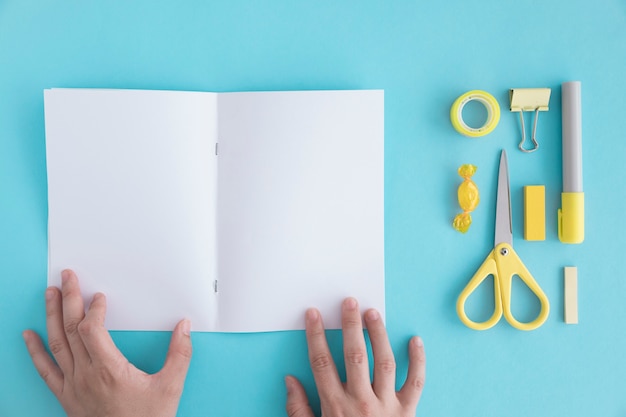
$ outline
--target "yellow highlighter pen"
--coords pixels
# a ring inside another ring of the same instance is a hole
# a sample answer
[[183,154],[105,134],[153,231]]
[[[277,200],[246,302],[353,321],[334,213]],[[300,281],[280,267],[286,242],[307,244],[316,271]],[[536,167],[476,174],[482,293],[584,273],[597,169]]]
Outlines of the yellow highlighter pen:
[[560,241],[564,243],[577,244],[584,241],[584,195],[582,181],[582,132],[581,109],[581,81],[570,81],[562,84],[562,147],[563,169],[563,187],[561,207],[558,211],[558,234]]

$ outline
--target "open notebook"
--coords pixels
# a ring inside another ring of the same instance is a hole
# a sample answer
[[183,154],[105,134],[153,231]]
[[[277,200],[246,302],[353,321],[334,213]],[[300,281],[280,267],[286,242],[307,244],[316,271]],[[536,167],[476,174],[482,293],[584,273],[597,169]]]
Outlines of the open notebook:
[[171,330],[178,320],[190,317],[194,331],[249,332],[304,329],[304,311],[313,305],[321,310],[328,328],[340,328],[340,301],[347,296],[355,296],[363,308],[375,307],[384,314],[384,111],[382,90],[213,93],[169,91],[74,89],[44,90],[49,206],[49,285],[60,285],[60,270],[70,267],[77,272],[87,304],[97,290],[106,293],[108,302],[107,327],[112,330]]

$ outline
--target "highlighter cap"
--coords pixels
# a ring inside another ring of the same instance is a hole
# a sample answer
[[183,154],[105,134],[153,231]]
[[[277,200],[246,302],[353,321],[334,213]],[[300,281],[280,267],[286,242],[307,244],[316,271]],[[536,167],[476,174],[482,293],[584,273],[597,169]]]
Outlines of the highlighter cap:
[[567,192],[561,194],[562,200],[562,208],[558,210],[558,236],[560,241],[564,243],[575,244],[583,243],[584,237],[584,192]]

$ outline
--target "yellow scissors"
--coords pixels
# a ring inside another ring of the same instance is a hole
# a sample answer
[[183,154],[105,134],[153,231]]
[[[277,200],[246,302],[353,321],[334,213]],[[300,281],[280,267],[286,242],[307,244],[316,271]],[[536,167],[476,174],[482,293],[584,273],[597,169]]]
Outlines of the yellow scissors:
[[[456,307],[458,316],[465,325],[476,330],[485,330],[494,326],[502,316],[514,327],[521,330],[534,330],[545,322],[549,313],[549,303],[548,299],[536,281],[513,249],[512,244],[512,229],[510,195],[508,168],[506,152],[502,150],[499,169],[496,206],[495,241],[493,249],[459,296]],[[494,280],[495,308],[491,317],[485,321],[477,323],[469,319],[465,312],[465,303],[470,294],[491,274]],[[520,322],[513,317],[511,310],[511,297],[512,279],[516,275],[524,282],[540,301],[541,309],[538,315],[533,321],[526,323]]]

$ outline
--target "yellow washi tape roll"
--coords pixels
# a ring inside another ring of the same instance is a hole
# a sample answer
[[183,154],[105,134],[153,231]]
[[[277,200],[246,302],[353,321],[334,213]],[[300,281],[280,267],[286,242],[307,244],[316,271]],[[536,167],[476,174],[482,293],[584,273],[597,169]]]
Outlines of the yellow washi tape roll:
[[[472,90],[458,97],[453,104],[450,112],[450,116],[453,127],[460,133],[469,137],[478,137],[486,135],[494,130],[499,122],[500,116],[500,108],[496,99],[490,94],[481,90]],[[472,128],[465,123],[462,117],[462,111],[465,105],[474,100],[478,101],[484,105],[488,113],[486,122],[482,127],[476,128]]]

